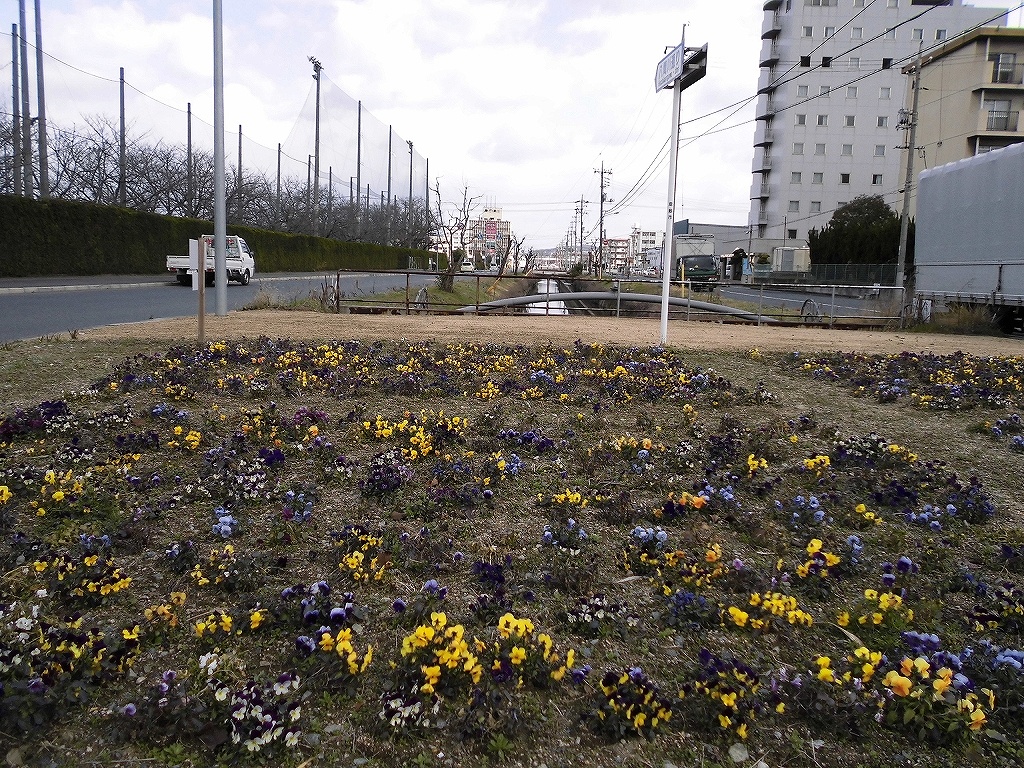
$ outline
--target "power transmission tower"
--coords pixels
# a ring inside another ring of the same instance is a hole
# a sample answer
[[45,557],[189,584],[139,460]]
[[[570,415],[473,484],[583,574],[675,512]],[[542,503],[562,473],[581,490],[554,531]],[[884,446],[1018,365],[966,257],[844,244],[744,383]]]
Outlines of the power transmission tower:
[[600,174],[600,192],[599,213],[598,246],[596,270],[591,270],[600,276],[603,266],[603,244],[605,239],[603,222],[604,218],[604,202],[614,202],[607,196],[605,191],[610,185],[610,181],[605,179],[606,175],[609,176],[613,173],[611,169],[605,169],[602,161],[601,168],[593,171]]

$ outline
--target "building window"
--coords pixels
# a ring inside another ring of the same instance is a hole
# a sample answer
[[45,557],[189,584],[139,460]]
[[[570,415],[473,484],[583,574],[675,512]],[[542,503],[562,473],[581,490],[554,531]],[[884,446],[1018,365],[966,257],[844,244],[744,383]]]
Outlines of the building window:
[[832,61],[832,57],[828,56],[823,56],[821,63],[822,68],[830,68]]
[[853,144],[847,143],[842,145],[842,149],[841,154],[844,156],[853,156]]
[[790,200],[788,207],[788,212],[793,213],[798,213],[800,209],[800,205],[798,200]]
[[855,115],[845,115],[845,127],[855,127]]
[[806,125],[806,114],[795,114],[795,125],[802,126]]
[[806,98],[808,95],[808,85],[797,85],[797,98]]
[[1010,111],[1011,102],[1009,99],[1005,100],[996,100],[986,99],[983,103],[983,108],[987,113],[987,130],[1000,131],[1015,131],[1017,127],[1017,113]]
[[819,95],[824,96],[828,96],[830,93],[830,86],[822,85],[819,89]]
[[1013,83],[1016,64],[1016,55],[1013,53],[996,53],[989,55],[989,61],[993,62],[992,83]]
[[828,114],[818,114],[817,117],[817,126],[824,127],[828,125]]
[[923,32],[925,31],[921,28],[916,28],[912,30],[912,40],[920,41],[924,39]]
[[803,155],[804,151],[804,146],[803,142],[796,142],[793,146],[793,155]]
[[849,62],[849,69],[855,71],[859,70],[861,61],[859,57],[850,57]]
[[857,98],[858,92],[858,86],[847,86],[847,90],[846,94],[847,98]]
[[884,128],[888,127],[888,116],[877,116],[877,127]]
[[886,30],[884,34],[884,38],[889,40],[893,40],[897,39],[896,30],[895,26]]
[[788,239],[797,240],[797,229],[787,229],[787,235]]
[[800,184],[802,177],[802,172],[791,172],[791,183],[796,184]]
[[835,33],[835,26],[824,26],[824,37],[827,38],[832,37]]
[[887,0],[887,7],[890,8],[897,8],[898,6],[898,0]]
[[882,174],[873,174],[872,177],[872,182],[871,182],[873,186],[878,186],[882,185],[882,178],[883,178]]
[[819,156],[821,155],[825,155],[825,143],[815,143],[815,150],[814,154]]
[[838,5],[838,0],[804,0],[804,5],[811,7],[833,7]]
[[821,213],[821,201],[810,201],[810,213]]
[[850,173],[840,173],[840,184],[850,184]]
[[874,157],[883,157],[885,154],[886,145],[882,144],[876,144],[874,147]]
[[823,184],[823,172],[814,172],[812,176],[812,184]]
[[801,36],[805,38],[809,38],[813,36],[813,26],[802,26],[802,32]]
[[937,29],[935,33],[935,41],[942,41],[946,39],[947,33],[945,29]]
[[887,86],[882,86],[879,90],[879,99],[884,100],[891,98],[891,87]]
[[800,67],[811,67],[811,58],[808,54],[807,56],[800,56]]
[[863,38],[863,27],[851,27],[851,39],[858,39],[858,40]]

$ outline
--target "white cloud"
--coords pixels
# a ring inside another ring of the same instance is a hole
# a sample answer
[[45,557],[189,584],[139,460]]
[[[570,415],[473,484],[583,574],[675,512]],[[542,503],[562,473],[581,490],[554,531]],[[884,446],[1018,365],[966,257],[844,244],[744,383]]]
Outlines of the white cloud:
[[[269,149],[248,151],[252,163],[288,138],[291,154],[303,158],[312,151],[310,54],[321,60],[326,77],[364,107],[364,120],[386,134],[388,124],[430,162],[430,174],[454,193],[463,183],[506,211],[514,229],[540,248],[563,238],[581,196],[589,199],[587,229],[596,224],[597,176],[592,172],[602,161],[613,170],[611,193],[620,200],[639,180],[668,138],[670,95],[653,93],[653,72],[665,46],[677,44],[685,22],[688,44],[709,43],[709,75],[684,94],[684,120],[753,96],[757,85],[761,3],[730,3],[728,16],[716,0],[643,0],[388,0],[254,0],[224,3],[226,123]],[[183,140],[182,115],[188,101],[201,121],[212,122],[212,30],[210,2],[195,0],[48,0],[44,5],[44,43],[49,54],[106,80],[86,76],[53,61],[47,65],[48,114],[63,124],[89,113],[117,117],[117,68],[124,65],[130,85],[152,98],[129,94],[134,121],[152,132],[167,130],[170,142]],[[750,175],[753,107],[749,106],[725,122],[744,126],[698,140],[681,153],[683,208],[693,219],[745,224]],[[354,173],[354,118],[347,99],[331,90],[321,137],[338,181]],[[667,181],[663,164],[634,204],[605,225],[610,234],[627,234],[631,224],[662,228]],[[365,167],[387,168],[379,135],[365,146]],[[724,114],[683,127],[683,136],[692,137],[714,125]],[[396,189],[408,184],[407,165],[394,171]],[[393,151],[398,164],[409,157],[404,143]]]

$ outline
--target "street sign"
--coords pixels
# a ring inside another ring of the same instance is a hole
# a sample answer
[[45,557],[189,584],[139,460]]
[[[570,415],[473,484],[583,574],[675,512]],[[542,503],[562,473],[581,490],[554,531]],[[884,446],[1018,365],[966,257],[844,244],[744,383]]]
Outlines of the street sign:
[[685,48],[682,42],[666,55],[659,63],[656,70],[655,86],[656,92],[668,87],[672,86],[675,81],[683,73]]

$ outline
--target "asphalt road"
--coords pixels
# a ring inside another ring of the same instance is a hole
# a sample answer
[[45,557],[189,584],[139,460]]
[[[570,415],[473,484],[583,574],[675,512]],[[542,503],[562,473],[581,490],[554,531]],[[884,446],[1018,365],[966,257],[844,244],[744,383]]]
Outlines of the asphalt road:
[[[32,338],[114,324],[193,315],[198,312],[198,292],[179,284],[170,276],[91,276],[85,277],[0,278],[0,342]],[[335,273],[273,274],[255,276],[247,287],[234,282],[227,285],[227,306],[230,311],[251,303],[262,293],[268,293],[281,301],[322,295],[327,279],[334,285]],[[406,274],[346,273],[341,277],[341,292],[346,296],[377,294],[406,289]],[[414,294],[420,286],[433,284],[435,276],[427,274],[410,274],[409,284]],[[206,312],[208,316],[216,313],[215,288],[206,290]]]

